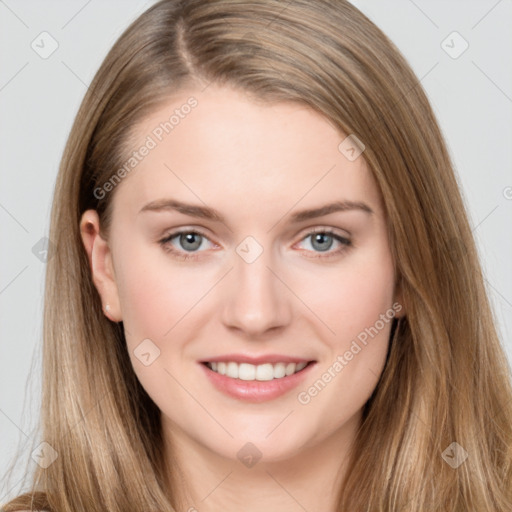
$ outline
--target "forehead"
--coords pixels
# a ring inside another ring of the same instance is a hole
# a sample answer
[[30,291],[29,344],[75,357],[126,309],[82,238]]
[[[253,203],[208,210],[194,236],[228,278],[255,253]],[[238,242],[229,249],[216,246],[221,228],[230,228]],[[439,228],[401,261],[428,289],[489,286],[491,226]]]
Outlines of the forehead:
[[355,159],[349,159],[344,151],[347,134],[340,132],[325,117],[304,105],[294,102],[265,103],[251,98],[242,92],[230,88],[211,85],[204,90],[188,90],[174,96],[135,127],[132,134],[130,154],[135,152],[133,167],[118,187],[115,201],[139,209],[147,202],[168,196],[186,201],[202,202],[216,207],[222,205],[236,205],[238,215],[251,217],[260,213],[262,206],[275,208],[281,212],[299,202],[302,207],[327,201],[343,199],[371,202],[377,211],[380,206],[380,197],[374,180],[362,155]]

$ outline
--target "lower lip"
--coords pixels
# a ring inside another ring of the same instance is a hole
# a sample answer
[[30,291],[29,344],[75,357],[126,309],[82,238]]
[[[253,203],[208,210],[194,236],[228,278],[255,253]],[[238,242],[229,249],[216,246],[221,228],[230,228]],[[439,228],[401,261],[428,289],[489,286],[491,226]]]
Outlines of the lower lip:
[[311,362],[302,370],[292,375],[268,381],[247,381],[231,378],[220,374],[210,369],[203,363],[199,363],[207,377],[217,389],[231,397],[255,403],[262,402],[274,399],[283,395],[299,385],[310,372],[312,368],[317,363]]

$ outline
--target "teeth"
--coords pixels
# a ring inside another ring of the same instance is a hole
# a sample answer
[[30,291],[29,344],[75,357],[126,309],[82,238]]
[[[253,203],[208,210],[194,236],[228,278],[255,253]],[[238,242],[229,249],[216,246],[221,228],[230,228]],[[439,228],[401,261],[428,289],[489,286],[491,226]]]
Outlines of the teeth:
[[239,378],[239,369],[237,364],[233,362],[228,362],[226,366],[226,376],[233,378]]
[[273,364],[267,363],[259,365],[254,365],[247,363],[243,363],[239,364],[235,362],[214,362],[212,363],[206,363],[208,367],[219,374],[229,376],[227,377],[248,381],[267,381],[282,378],[296,373],[304,368],[307,364],[306,362],[296,363],[279,363]]

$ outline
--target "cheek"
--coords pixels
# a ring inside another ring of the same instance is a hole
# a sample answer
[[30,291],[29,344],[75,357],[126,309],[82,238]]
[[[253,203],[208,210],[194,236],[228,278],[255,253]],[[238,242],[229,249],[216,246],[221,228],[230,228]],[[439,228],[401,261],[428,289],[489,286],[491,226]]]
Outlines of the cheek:
[[395,312],[393,308],[394,272],[391,256],[386,250],[372,252],[368,258],[362,258],[343,276],[343,283],[339,282],[335,289],[339,290],[338,295],[339,307],[330,306],[329,316],[334,324],[336,333],[335,358],[341,364],[338,383],[356,404],[362,405],[374,389],[385,363],[389,342],[389,337]]
[[159,342],[164,340],[167,334],[207,293],[214,279],[208,270],[195,268],[189,263],[181,264],[172,259],[162,248],[139,248],[135,247],[129,251],[130,258],[121,256],[119,260],[119,272],[116,272],[124,326],[132,338],[149,338]]
[[314,377],[304,384],[297,395],[297,400],[303,409],[304,414],[311,418],[321,417],[324,432],[333,432],[361,409],[373,392],[379,379],[386,360],[392,323],[395,313],[393,309],[393,291],[394,273],[391,259],[386,250],[353,260],[350,265],[340,266],[340,270],[325,288],[324,301],[318,298],[314,306],[322,319],[336,334],[328,333],[324,336],[325,357]]
[[[175,261],[164,251],[138,247],[134,243],[132,249],[124,252],[130,257],[120,257],[116,266],[116,275],[127,347],[133,368],[141,384],[160,408],[165,408],[171,394],[178,401],[186,402],[187,398],[172,376],[176,374],[173,362],[182,360],[187,349],[187,344],[194,335],[197,324],[197,316],[205,305],[208,291],[217,279],[210,270],[205,271],[188,263],[181,265]],[[143,358],[148,352],[150,357]]]
[[375,324],[381,314],[385,313],[392,305],[393,277],[391,270],[384,265],[368,269],[361,273],[353,272],[340,285],[340,289],[337,309],[334,301],[330,302],[331,306],[329,313],[337,325],[336,331],[343,339],[347,336],[354,337],[367,328]]
[[341,262],[338,267],[325,270],[318,274],[303,288],[305,295],[305,301],[325,324],[331,332],[328,338],[340,349],[366,329],[374,325],[381,315],[389,311],[393,303],[394,279],[394,271],[390,253],[386,249],[384,244],[382,248],[354,255]]

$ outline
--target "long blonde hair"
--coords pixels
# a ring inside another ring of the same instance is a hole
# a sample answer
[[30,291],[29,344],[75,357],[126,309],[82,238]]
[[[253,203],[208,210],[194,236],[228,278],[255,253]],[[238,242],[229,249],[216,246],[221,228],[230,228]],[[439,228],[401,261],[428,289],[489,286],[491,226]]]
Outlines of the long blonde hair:
[[[45,295],[41,429],[43,438],[59,455],[46,469],[37,467],[30,490],[2,507],[7,512],[31,507],[59,512],[113,512],[173,510],[173,490],[165,487],[169,461],[162,460],[160,412],[136,379],[126,349],[122,325],[105,319],[79,232],[80,215],[91,207],[98,211],[103,229],[108,233],[113,192],[100,199],[94,194],[126,160],[131,128],[177,91],[199,82],[225,84],[242,89],[265,101],[298,101],[323,114],[341,133],[356,135],[365,145],[364,154],[385,202],[391,248],[407,314],[398,325],[381,379],[367,404],[339,497],[338,512],[382,511],[509,512],[512,508],[512,393],[510,365],[498,338],[467,216],[443,137],[423,89],[399,50],[370,20],[346,0],[296,0],[287,4],[276,0],[164,0],[151,7],[128,28],[108,54],[86,94],[69,137],[56,183],[49,236],[56,250],[48,262]],[[448,461],[461,453],[468,457],[456,467]]]

